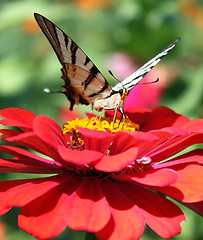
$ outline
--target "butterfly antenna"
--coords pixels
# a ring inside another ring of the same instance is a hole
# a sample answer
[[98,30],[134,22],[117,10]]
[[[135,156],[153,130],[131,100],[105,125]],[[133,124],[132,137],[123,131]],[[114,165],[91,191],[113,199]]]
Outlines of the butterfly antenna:
[[158,78],[154,81],[141,83],[136,84],[138,85],[142,85],[147,84],[157,83],[159,80],[159,78]]
[[116,78],[112,72],[110,71],[112,70],[108,70],[109,74],[117,81],[122,84],[123,88],[124,90],[124,85],[122,83],[122,81],[121,81],[117,78]]

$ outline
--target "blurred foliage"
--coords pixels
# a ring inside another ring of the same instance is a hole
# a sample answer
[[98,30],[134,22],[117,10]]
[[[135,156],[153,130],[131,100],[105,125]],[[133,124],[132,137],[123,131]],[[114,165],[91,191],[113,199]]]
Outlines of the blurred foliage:
[[[60,70],[60,65],[52,49],[42,33],[37,26],[32,13],[37,12],[45,16],[56,24],[68,34],[88,55],[98,67],[111,84],[114,82],[107,72],[112,67],[107,65],[110,54],[118,52],[123,52],[140,63],[144,63],[177,38],[181,37],[180,41],[173,51],[163,60],[164,64],[170,64],[175,67],[171,69],[171,76],[176,72],[176,79],[167,88],[160,105],[165,105],[190,118],[203,118],[203,6],[201,0],[157,0],[153,1],[147,0],[55,0],[0,0],[0,108],[13,107],[20,107],[32,111],[36,114],[44,114],[58,120],[59,116],[59,110],[64,104],[68,109],[69,103],[62,94],[47,94],[42,91],[46,87],[56,91],[61,90],[62,82]],[[187,222],[183,224],[183,231],[181,235],[173,239],[202,239],[202,219],[185,208]],[[16,227],[18,209],[2,217],[8,227],[8,239],[34,239]],[[55,239],[81,239],[83,234],[67,230]],[[148,228],[142,239],[146,240],[159,237]],[[91,108],[84,106],[79,106],[80,111],[87,111]],[[10,175],[2,176],[6,178]]]

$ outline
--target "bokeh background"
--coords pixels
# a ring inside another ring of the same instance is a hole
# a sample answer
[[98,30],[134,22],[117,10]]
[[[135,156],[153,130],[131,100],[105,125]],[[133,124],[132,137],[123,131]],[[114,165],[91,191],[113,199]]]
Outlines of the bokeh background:
[[[126,101],[126,105],[134,105],[147,107],[152,109],[157,106],[164,105],[192,119],[203,117],[203,2],[199,0],[124,0],[8,0],[0,0],[0,109],[8,107],[17,107],[24,108],[38,114],[45,114],[62,123],[69,118],[69,103],[62,94],[47,94],[42,91],[46,87],[54,91],[60,91],[63,84],[60,71],[61,67],[54,52],[34,20],[33,13],[37,12],[47,17],[67,33],[85,52],[90,57],[106,78],[111,85],[116,83],[107,70],[111,70],[118,79],[122,80],[155,55],[177,38],[182,37],[175,48],[144,78],[143,82],[148,82],[160,79],[158,83],[136,86]],[[186,208],[182,208],[188,220],[182,224],[183,229],[182,234],[172,239],[196,240],[203,238],[203,222],[201,218]],[[7,240],[20,239],[30,240],[35,238],[30,236],[18,228],[17,223],[18,208],[1,217],[0,228],[0,234],[4,229]],[[66,239],[84,239],[84,232],[75,232],[67,228],[65,232],[55,239],[61,240]],[[141,240],[156,239],[161,239],[147,227]],[[92,108],[85,106],[77,106],[76,111],[82,115]],[[1,174],[0,180],[11,179],[11,174]],[[12,178],[19,178],[22,176],[12,174]],[[0,240],[4,237],[0,235]]]

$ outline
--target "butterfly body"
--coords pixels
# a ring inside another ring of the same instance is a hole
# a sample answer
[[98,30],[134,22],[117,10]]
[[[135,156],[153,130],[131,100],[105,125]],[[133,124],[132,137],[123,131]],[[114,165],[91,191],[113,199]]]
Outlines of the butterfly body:
[[121,98],[122,100],[122,96],[119,94],[121,93],[113,92],[113,94],[105,98],[98,99],[93,102],[93,108],[97,111],[102,111],[103,109],[108,110],[115,110],[113,109],[118,108],[120,107],[122,103]]
[[62,93],[67,97],[70,102],[70,110],[73,110],[74,105],[83,104],[87,105],[92,104],[94,109],[98,111],[107,110],[115,110],[115,114],[117,109],[122,112],[121,105],[131,89],[140,82],[143,77],[160,61],[163,56],[164,56],[175,46],[179,39],[176,40],[168,46],[161,52],[128,77],[127,78],[111,87],[107,81],[89,58],[77,45],[74,41],[59,28],[48,19],[39,14],[35,13],[34,15],[38,24],[52,46],[62,66],[62,77],[64,81],[63,89]]

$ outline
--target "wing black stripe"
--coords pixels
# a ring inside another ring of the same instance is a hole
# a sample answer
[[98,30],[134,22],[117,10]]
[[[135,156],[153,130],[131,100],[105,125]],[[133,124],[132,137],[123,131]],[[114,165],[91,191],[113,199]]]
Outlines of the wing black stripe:
[[92,82],[95,77],[93,74],[89,74],[85,81],[81,83],[83,84],[81,85],[84,85],[84,89],[86,89],[88,85]]
[[78,48],[76,44],[72,41],[71,42],[71,47],[70,45],[71,54],[72,64],[76,64],[76,53]]
[[65,45],[68,51],[69,40],[65,33],[63,32],[64,39],[65,43]]
[[[55,34],[55,38],[54,37],[50,30],[50,29],[47,24],[45,20],[43,19],[42,19],[44,23],[45,27],[46,25],[47,30],[52,37],[54,42],[55,42],[56,46],[58,46],[60,49],[60,43],[58,38],[58,34],[57,34],[55,25],[51,23],[53,30]],[[56,38],[56,40],[54,39]]]
[[88,96],[89,97],[93,97],[98,95],[103,92],[107,89],[109,85],[107,81],[105,81],[105,84],[103,88],[99,91]]
[[96,76],[99,71],[95,65],[93,65],[90,70],[90,72]]
[[86,66],[90,61],[89,57],[86,56],[86,61],[85,59],[84,65]]
[[[91,69],[90,68],[90,73],[84,82],[82,82],[82,85],[84,85],[84,91],[86,89],[88,85],[92,82],[95,77],[96,79],[96,74],[99,72],[96,66],[93,65]],[[87,57],[86,60],[85,62],[87,62]]]

